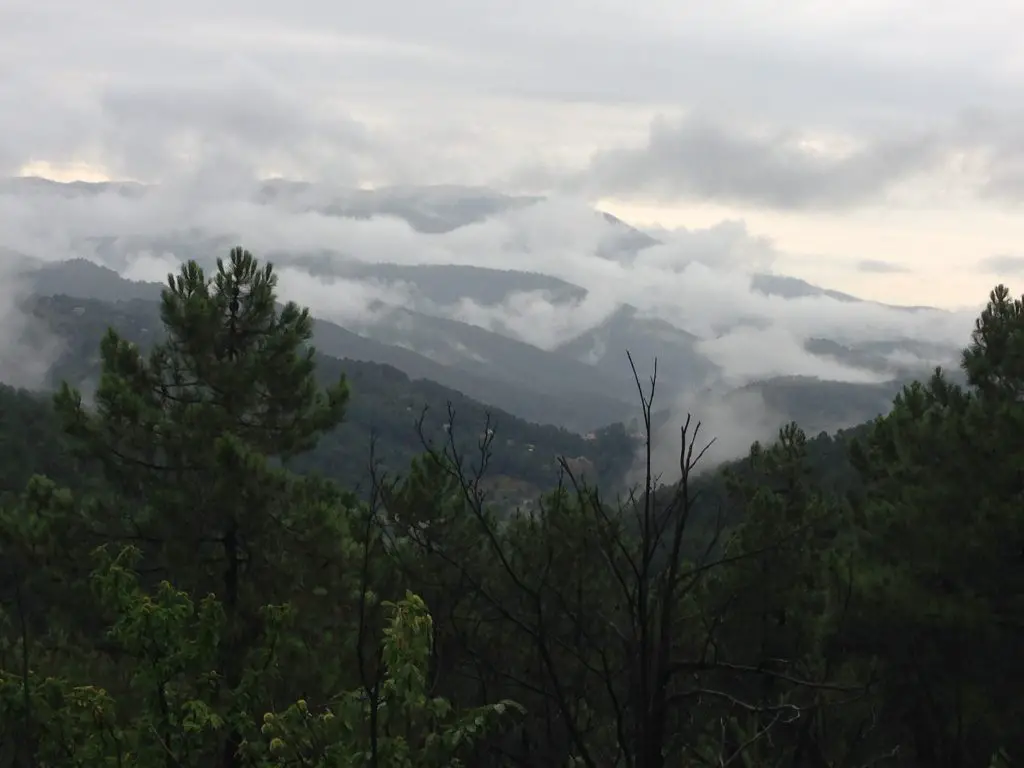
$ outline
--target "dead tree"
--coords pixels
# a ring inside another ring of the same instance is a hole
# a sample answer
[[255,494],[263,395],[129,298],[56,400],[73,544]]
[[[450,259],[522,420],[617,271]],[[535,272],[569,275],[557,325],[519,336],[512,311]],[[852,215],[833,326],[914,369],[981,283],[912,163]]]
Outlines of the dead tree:
[[[457,635],[462,672],[477,674],[482,689],[502,688],[500,695],[519,700],[533,714],[516,743],[501,746],[505,761],[527,765],[565,766],[567,760],[586,767],[663,768],[685,756],[692,760],[714,754],[710,765],[732,765],[780,724],[808,716],[807,706],[781,694],[773,701],[741,699],[730,680],[775,676],[796,687],[853,692],[851,688],[792,676],[780,671],[734,663],[719,657],[716,638],[725,615],[709,615],[705,595],[707,581],[743,559],[759,556],[782,542],[765,542],[762,550],[730,554],[720,520],[698,548],[687,538],[699,495],[692,478],[711,443],[699,445],[700,425],[687,418],[681,427],[680,480],[664,487],[652,471],[652,413],[657,381],[657,364],[646,388],[629,356],[642,407],[644,435],[643,485],[612,506],[561,461],[558,487],[537,509],[501,516],[491,509],[482,483],[490,458],[493,429],[484,429],[475,457],[468,457],[455,438],[455,413],[449,408],[446,438],[439,446],[420,428],[425,453],[456,499],[460,524],[475,529],[474,552],[446,545],[443,531],[421,521],[406,536],[426,559],[444,565],[450,593],[458,589],[468,610],[449,610],[446,631]],[[760,715],[753,730],[717,739],[717,725],[736,713]],[[684,558],[684,550],[700,553]]]

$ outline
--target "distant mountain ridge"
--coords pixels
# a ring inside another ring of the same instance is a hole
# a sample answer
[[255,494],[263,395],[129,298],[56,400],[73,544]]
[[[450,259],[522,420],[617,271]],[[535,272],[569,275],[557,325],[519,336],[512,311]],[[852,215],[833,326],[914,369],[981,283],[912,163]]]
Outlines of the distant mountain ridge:
[[[646,377],[651,358],[658,356],[662,393],[680,377],[700,377],[702,381],[714,376],[715,367],[696,350],[698,338],[656,319],[645,318],[636,308],[623,307],[596,327],[548,352],[473,326],[399,309],[413,335],[402,335],[401,322],[372,329],[345,328],[324,318],[315,320],[314,342],[322,353],[331,357],[391,365],[412,379],[431,381],[535,423],[560,425],[582,434],[615,422],[625,423],[636,416],[638,404],[625,352],[629,349]],[[913,376],[913,371],[900,371],[889,384],[874,385],[821,381],[807,377],[788,379],[784,377],[746,384],[737,391],[767,393],[766,402],[781,420],[796,419],[816,430],[856,424],[883,412],[903,381]],[[129,300],[149,305],[154,318],[162,284],[124,280],[113,270],[82,259],[31,266],[19,275],[34,295],[75,297],[120,305]],[[863,367],[885,368],[885,348],[863,352],[827,340],[810,340],[820,353]],[[504,367],[471,360],[475,348],[505,363]],[[418,344],[404,344],[410,338]]]
[[270,251],[265,254],[266,260],[279,264],[301,267],[312,275],[328,282],[340,279],[375,280],[387,283],[404,283],[413,285],[424,298],[438,305],[450,305],[467,298],[481,304],[498,304],[514,293],[543,292],[555,301],[580,301],[587,295],[586,290],[564,280],[539,273],[468,265],[409,265],[390,263],[367,263],[329,251],[294,254],[278,251]]
[[[389,216],[403,220],[418,231],[431,234],[447,233],[498,214],[524,208],[546,200],[543,196],[510,195],[487,188],[452,185],[382,187],[374,189],[331,188],[308,182],[272,179],[257,183],[250,196],[252,202],[299,211],[315,211],[330,216],[358,219]],[[319,276],[357,277],[386,280],[417,279],[431,272],[457,275],[461,279],[476,271],[480,277],[504,273],[503,286],[507,281],[524,287],[508,288],[505,293],[523,290],[563,290],[567,297],[582,297],[586,290],[565,281],[534,273],[459,265],[422,265],[368,264],[326,248],[314,254],[275,250],[263,256],[303,266]],[[96,239],[97,254],[117,262],[119,249],[165,251],[188,242],[191,259],[218,252],[234,243],[231,234],[219,235],[184,230],[164,237],[113,237]],[[58,182],[37,177],[0,177],[0,194],[55,194],[63,197],[92,196],[111,193],[130,198],[141,197],[158,187],[134,182]],[[827,296],[845,302],[865,301],[850,294],[816,286],[796,277],[768,274],[753,274],[751,286],[755,291],[784,298]],[[595,210],[595,214],[618,230],[614,244],[631,253],[658,244],[662,241],[606,212]],[[885,305],[910,311],[934,308]],[[494,296],[494,284],[479,289]],[[526,287],[532,279],[538,288]]]
[[[507,410],[533,422],[559,424],[583,432],[623,419],[632,406],[618,399],[595,392],[589,395],[586,391],[554,396],[539,388],[518,386],[478,368],[454,367],[404,347],[385,343],[353,332],[327,320],[315,319],[314,342],[323,353],[334,357],[393,365],[414,379],[427,379],[452,388],[474,398]],[[66,262],[49,263],[21,274],[32,294],[45,297],[63,295],[76,298],[113,302],[132,301],[157,302],[164,285],[126,280],[111,269],[80,259]],[[502,342],[543,355],[543,351],[497,336]],[[474,333],[487,334],[485,330],[467,326]]]
[[[534,272],[457,264],[369,263],[326,243],[323,248],[302,250],[279,249],[257,254],[280,267],[300,270],[325,283],[348,281],[387,288],[383,295],[409,297],[370,305],[372,312],[331,312],[327,305],[317,321],[316,345],[332,356],[391,364],[414,379],[430,380],[534,422],[557,424],[581,433],[634,415],[637,395],[625,353],[629,350],[645,375],[656,356],[663,398],[716,387],[728,392],[717,366],[702,350],[704,339],[624,303],[595,324],[540,347],[523,340],[532,336],[503,326],[497,313],[478,315],[524,294],[537,294],[550,304],[571,307],[587,299],[587,290],[571,281]],[[537,204],[543,198],[508,195],[486,189],[451,186],[334,190],[307,183],[275,180],[257,186],[252,202],[349,218],[393,216],[422,232],[442,233]],[[140,253],[198,259],[207,268],[234,244],[233,235],[185,227],[151,235],[118,235],[83,238],[76,248],[109,268],[85,259],[48,263],[22,258],[18,277],[30,293],[47,296],[65,295],[111,302],[124,299],[157,300],[161,284],[126,281],[120,275]],[[827,338],[810,338],[803,345],[810,355],[865,371],[894,383],[924,372],[930,367],[913,361],[941,359],[951,351],[912,342],[841,343]],[[133,198],[149,194],[154,188],[130,183],[64,185],[40,179],[8,179],[0,183],[0,194],[87,196],[107,193]],[[751,277],[751,290],[787,299],[821,296],[849,304],[863,301],[854,296],[781,275],[756,274]],[[599,255],[626,260],[660,241],[609,214],[593,212],[615,229],[599,246],[613,252]],[[837,403],[832,410],[839,424],[848,422],[848,410]],[[874,416],[874,399],[862,399],[864,418]],[[798,387],[815,388],[814,379],[806,379]],[[818,390],[841,391],[823,381]],[[801,404],[794,399],[785,407],[799,410]],[[716,329],[715,333],[727,334],[734,326]],[[471,317],[486,328],[463,321]],[[10,264],[21,255],[11,252]],[[922,308],[898,308],[912,313]],[[350,318],[338,324],[332,317]]]

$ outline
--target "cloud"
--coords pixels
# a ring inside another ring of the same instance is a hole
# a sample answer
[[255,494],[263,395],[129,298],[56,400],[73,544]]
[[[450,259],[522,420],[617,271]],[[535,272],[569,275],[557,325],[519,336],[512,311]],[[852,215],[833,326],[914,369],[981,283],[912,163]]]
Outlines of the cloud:
[[433,307],[434,311],[467,323],[519,339],[545,350],[553,350],[577,337],[607,319],[616,308],[616,298],[612,292],[599,288],[588,292],[584,298],[566,303],[552,301],[550,295],[542,291],[512,293],[500,304],[481,304],[466,297],[449,307]]
[[859,272],[878,274],[901,274],[909,271],[906,267],[900,264],[880,259],[861,259],[856,264],[856,268]]
[[[443,233],[420,233],[396,215],[356,219],[256,201],[254,196],[210,195],[200,205],[192,204],[188,188],[170,185],[133,198],[112,192],[75,196],[0,194],[0,244],[42,259],[86,257],[138,278],[154,275],[216,242],[239,241],[258,254],[279,252],[283,286],[298,299],[322,311],[359,313],[381,301],[441,313],[516,336],[548,349],[602,321],[626,303],[702,339],[716,339],[740,326],[783,334],[771,337],[746,331],[731,342],[758,353],[796,348],[786,343],[822,335],[844,343],[911,338],[928,343],[962,344],[970,329],[969,317],[963,313],[931,311],[908,312],[872,303],[837,301],[823,294],[787,299],[752,290],[751,274],[770,269],[778,253],[771,241],[751,234],[741,221],[727,221],[711,227],[658,232],[663,242],[637,252],[616,253],[610,245],[621,241],[623,227],[597,214],[582,201],[566,197],[520,206],[509,203],[495,214]],[[585,288],[586,298],[551,297],[543,291],[514,291],[498,302],[476,303],[470,298],[444,307],[416,298],[415,285],[371,285],[347,280],[319,284],[296,263],[281,262],[288,254],[319,253],[326,264],[347,259],[371,263],[463,265],[538,273]],[[418,206],[457,210],[458,190],[445,190],[436,200],[430,188],[419,191]],[[731,353],[751,377],[778,372],[771,359],[757,365],[741,351]],[[462,195],[472,202],[478,192],[464,189]],[[792,371],[796,361],[781,366]]]
[[983,259],[978,262],[978,267],[983,270],[991,274],[1016,275],[1024,272],[1024,256],[1008,254],[998,254]]
[[652,123],[646,143],[636,148],[605,150],[596,154],[587,170],[573,182],[599,194],[633,196],[661,201],[702,200],[786,209],[846,207],[877,199],[902,180],[931,168],[938,158],[938,145],[927,136],[873,142],[861,148],[841,153],[815,147],[807,137],[793,131],[776,130],[757,133],[701,118],[689,117],[674,122],[660,117]]
[[136,176],[172,182],[176,165],[205,170],[195,186],[208,190],[210,185],[229,180],[236,182],[275,170],[279,172],[316,165],[339,180],[351,182],[359,178],[359,155],[373,153],[373,141],[366,128],[340,111],[298,100],[285,83],[276,82],[266,71],[251,65],[237,65],[211,75],[200,83],[181,81],[118,83],[101,91],[102,129],[100,137],[104,163],[117,177]]
[[411,46],[365,45],[324,30],[278,27],[247,12],[234,23],[205,15],[199,8],[195,19],[177,9],[158,27],[145,17],[114,19],[100,9],[83,16],[70,6],[45,20],[28,7],[14,17],[28,33],[60,41],[47,58],[0,24],[0,175],[14,175],[27,166],[90,168],[109,177],[191,185],[194,194],[208,194],[211,187],[276,174],[352,184],[398,178],[420,172],[419,145],[404,134],[409,124],[376,120],[372,130],[364,115],[354,116],[352,103],[337,90],[337,72],[351,69],[353,60],[385,54],[403,59]]
[[271,172],[286,173],[300,169],[344,183],[358,183],[381,148],[366,127],[332,104],[306,101],[260,67],[242,63],[213,70],[205,79],[193,81],[170,74],[161,80],[118,80],[95,88],[95,99],[75,117],[69,130],[43,128],[40,134],[23,133],[19,138],[25,142],[20,158],[13,142],[19,135],[3,138],[7,171],[18,159],[22,163],[35,157],[92,162],[114,178],[130,178],[168,183],[189,183],[194,194],[206,195],[224,184],[241,184]]
[[20,278],[17,271],[23,263],[17,254],[11,253],[0,247],[0,382],[9,386],[31,389],[38,389],[44,386],[50,369],[63,349],[62,342],[26,313],[22,302],[29,296],[28,288]]
[[[704,390],[685,394],[674,399],[670,405],[671,418],[656,426],[652,435],[652,470],[665,483],[675,482],[680,476],[679,456],[680,442],[679,425],[685,421],[687,414],[692,414],[691,433],[699,421],[700,427],[695,444],[696,452],[711,443],[695,470],[699,474],[714,468],[724,462],[746,454],[754,441],[771,442],[777,437],[779,426],[784,419],[783,415],[775,412],[766,404],[761,394],[755,391],[732,392],[727,396],[720,391]],[[643,476],[635,472],[629,481],[642,482]]]
[[[1015,12],[995,0],[984,0],[967,12],[944,2],[941,10],[909,0],[895,4],[867,3],[821,15],[810,2],[769,9],[745,0],[727,0],[704,9],[684,9],[661,0],[645,3],[524,0],[498,19],[483,4],[446,0],[423,6],[409,0],[364,3],[300,0],[299,4],[183,1],[163,8],[157,21],[147,9],[102,0],[92,3],[8,1],[0,13],[0,173],[14,173],[25,165],[86,166],[121,177],[167,180],[206,167],[201,187],[255,169],[342,183],[506,183],[523,167],[574,168],[598,151],[588,182],[601,191],[620,180],[624,190],[677,197],[699,195],[784,207],[845,206],[879,195],[929,162],[931,149],[916,142],[967,105],[997,106],[1014,102],[1021,77],[1000,64],[1016,53]],[[749,135],[743,128],[753,125],[796,126],[801,133],[853,136],[862,147],[848,156],[815,156],[787,134]],[[679,124],[663,120],[649,132],[652,116],[679,109],[698,116]],[[752,161],[744,171],[725,163],[740,158]],[[665,173],[651,167],[660,157],[670,162]]]
[[289,267],[277,268],[279,292],[282,296],[314,308],[316,316],[346,326],[369,324],[384,319],[397,308],[412,305],[414,292],[412,288],[403,284],[384,284],[378,281],[361,281],[335,278],[325,282],[301,270]]
[[831,380],[865,383],[876,383],[886,380],[886,376],[812,354],[807,351],[803,343],[806,339],[782,325],[771,325],[766,327],[743,326],[729,333],[702,341],[698,346],[699,350],[724,371],[726,381],[731,380],[740,384],[759,379],[781,376],[808,376]]
[[967,182],[964,186],[984,203],[1017,206],[1024,198],[1024,110],[1000,104],[974,108],[961,111],[948,130],[947,143],[954,150],[957,161],[955,166],[962,180]]

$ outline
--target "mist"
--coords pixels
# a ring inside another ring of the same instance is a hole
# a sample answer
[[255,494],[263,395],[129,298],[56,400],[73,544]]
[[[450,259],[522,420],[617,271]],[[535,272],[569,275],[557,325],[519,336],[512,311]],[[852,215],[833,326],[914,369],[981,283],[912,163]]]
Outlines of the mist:
[[31,318],[24,310],[23,303],[29,296],[29,291],[18,271],[23,262],[15,256],[0,249],[0,382],[9,386],[33,390],[42,388],[46,384],[49,371],[63,349],[63,342]]
[[[253,185],[226,183],[203,189],[193,181],[146,187],[108,187],[73,193],[58,185],[6,184],[0,192],[0,245],[28,258],[50,261],[83,258],[108,267],[130,280],[161,282],[186,259],[227,256],[223,243],[240,243],[261,258],[274,254],[281,297],[310,307],[313,314],[357,331],[385,320],[399,308],[474,325],[550,352],[596,328],[624,306],[696,337],[695,348],[719,370],[698,389],[659,392],[660,407],[671,409],[670,422],[655,435],[660,463],[667,473],[678,463],[678,425],[689,411],[705,422],[704,434],[718,437],[709,461],[724,460],[744,452],[753,440],[770,439],[778,420],[755,395],[723,399],[712,393],[777,376],[808,376],[833,381],[872,383],[885,381],[891,374],[808,352],[809,339],[824,338],[842,344],[917,342],[938,354],[892,353],[894,363],[923,367],[950,363],[968,338],[975,311],[913,310],[821,294],[785,298],[754,289],[753,275],[769,273],[780,254],[770,240],[752,235],[742,221],[728,220],[707,228],[662,230],[638,247],[623,244],[625,225],[600,215],[585,199],[563,196],[498,208],[491,214],[458,221],[458,202],[483,192],[448,188],[405,189],[402,194],[419,210],[456,209],[455,219],[441,231],[422,231],[398,214],[376,213],[357,219],[324,211],[361,193],[354,190],[306,187],[298,204],[294,198],[262,199]],[[572,295],[547,290],[511,291],[495,301],[483,302],[469,296],[447,303],[434,302],[415,283],[346,277],[346,266],[379,263],[406,265],[458,265],[538,273],[583,289]],[[24,325],[17,312],[18,293],[11,282],[0,296],[3,314],[2,357],[7,382],[28,385],[39,380],[48,361],[36,343],[25,348]],[[315,271],[301,257],[316,253]],[[390,200],[386,189],[377,200]]]

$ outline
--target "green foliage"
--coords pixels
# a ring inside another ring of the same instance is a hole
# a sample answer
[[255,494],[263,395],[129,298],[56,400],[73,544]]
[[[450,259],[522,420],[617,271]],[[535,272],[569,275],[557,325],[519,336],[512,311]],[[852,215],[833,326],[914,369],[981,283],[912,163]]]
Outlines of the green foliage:
[[[141,588],[133,568],[140,554],[129,547],[111,558],[105,550],[98,551],[99,564],[91,579],[95,590],[115,620],[107,632],[122,653],[131,659],[131,706],[119,706],[106,690],[30,673],[24,677],[5,671],[0,678],[0,722],[32,723],[31,747],[36,764],[148,766],[202,764],[229,723],[216,704],[217,645],[226,619],[221,605],[210,595],[198,604],[165,581],[151,595]],[[431,616],[421,598],[410,593],[397,604],[387,603],[393,614],[383,636],[382,655],[388,673],[371,692],[356,690],[339,695],[319,714],[313,714],[303,699],[281,712],[264,715],[259,737],[256,723],[234,714],[234,727],[253,735],[243,749],[256,766],[294,766],[459,766],[458,756],[521,708],[509,700],[459,713],[445,699],[428,696],[427,673],[432,632]]]
[[[3,670],[0,674],[0,720],[4,725],[4,739],[0,755],[7,765],[72,766],[79,768],[92,768],[96,766],[132,765],[131,758],[122,751],[122,732],[114,725],[115,705],[105,690],[90,685],[74,685],[63,679],[38,675],[22,676]],[[24,729],[18,734],[16,728]]]
[[990,293],[989,302],[976,321],[970,344],[963,352],[962,366],[968,376],[969,383],[984,397],[1016,400],[1024,389],[1024,301],[1011,298],[1008,289],[1003,285],[999,285]]
[[166,756],[173,756],[174,764],[195,764],[210,748],[210,738],[226,728],[225,713],[218,713],[216,703],[217,651],[226,620],[223,609],[211,595],[198,605],[166,581],[159,583],[151,596],[141,589],[133,568],[139,560],[139,551],[128,548],[111,558],[104,549],[99,551],[100,563],[92,579],[101,605],[113,615],[114,621],[107,634],[121,653],[132,660],[130,687],[137,695],[131,697],[136,704],[127,715],[121,732],[133,741],[130,751],[142,765],[159,764]]
[[0,499],[12,500],[18,496],[33,475],[44,475],[59,483],[70,484],[78,479],[79,469],[70,454],[60,429],[59,421],[49,403],[37,394],[0,385],[0,454],[3,458],[0,468]]
[[[1004,745],[1019,732],[1020,708],[1014,682],[1024,670],[1016,627],[1024,615],[1024,583],[1018,563],[1024,534],[1019,473],[1024,457],[1016,446],[1024,416],[1017,401],[1015,375],[999,373],[1021,350],[1007,349],[1007,331],[990,325],[1016,321],[997,290],[975,333],[975,342],[964,356],[972,391],[950,384],[939,371],[929,383],[910,386],[896,399],[892,413],[879,421],[871,435],[855,447],[854,461],[869,483],[861,547],[873,566],[859,577],[863,605],[851,639],[889,665],[884,691],[891,716],[902,723],[924,756],[936,759],[987,760],[994,745]],[[885,637],[902,637],[900,644],[885,643]],[[928,707],[913,703],[915,697],[925,697]]]
[[308,766],[312,768],[355,768],[359,766],[380,766],[388,768],[421,768],[464,765],[457,757],[494,730],[508,715],[521,710],[514,702],[504,701],[458,713],[446,699],[429,696],[427,676],[432,637],[432,620],[421,598],[410,593],[401,602],[385,604],[392,610],[392,618],[385,632],[382,653],[388,676],[374,689],[346,692],[318,714],[311,712],[306,701],[300,700],[280,714],[265,714],[262,732],[269,743],[273,766]]

